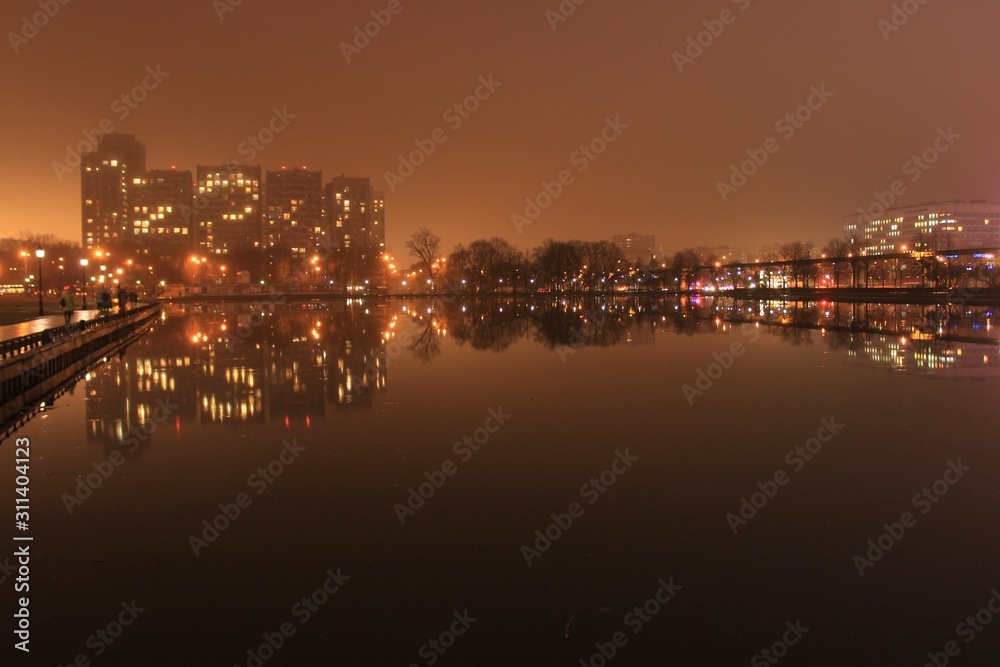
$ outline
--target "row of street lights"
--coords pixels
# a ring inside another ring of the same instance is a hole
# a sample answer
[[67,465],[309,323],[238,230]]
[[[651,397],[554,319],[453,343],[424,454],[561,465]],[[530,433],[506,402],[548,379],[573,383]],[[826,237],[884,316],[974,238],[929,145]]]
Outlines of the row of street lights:
[[[45,316],[43,297],[42,261],[46,255],[45,249],[39,244],[34,253],[37,259],[38,277],[36,282],[38,293],[38,316]],[[81,285],[83,294],[82,309],[87,310],[88,267],[91,261],[86,257],[79,259],[81,270]],[[98,260],[110,259],[111,253],[107,253],[97,250],[95,254]],[[20,255],[24,259],[26,271],[28,262],[31,253],[27,251],[21,251]],[[102,275],[108,267],[102,264],[100,268]],[[124,273],[123,269],[119,268],[116,272],[119,277]],[[127,260],[128,267],[132,269],[133,260]],[[25,280],[26,284],[34,276],[30,276]],[[152,266],[150,266],[150,275],[152,276]],[[104,282],[103,274],[99,279]],[[60,265],[60,270],[64,267]]]

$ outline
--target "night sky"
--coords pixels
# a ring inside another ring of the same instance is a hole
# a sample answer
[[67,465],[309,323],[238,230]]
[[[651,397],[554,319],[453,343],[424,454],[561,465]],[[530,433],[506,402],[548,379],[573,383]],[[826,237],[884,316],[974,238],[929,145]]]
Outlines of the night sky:
[[[403,241],[420,225],[439,232],[446,248],[481,237],[502,236],[526,249],[549,237],[595,239],[632,231],[654,234],[663,249],[726,244],[755,252],[762,244],[799,240],[822,242],[840,233],[843,217],[874,202],[874,190],[887,190],[897,178],[907,183],[899,204],[957,198],[998,199],[997,160],[1000,150],[997,122],[1000,6],[993,0],[906,2],[920,9],[897,30],[889,31],[893,3],[858,0],[825,3],[753,0],[611,2],[587,0],[557,23],[558,0],[510,3],[469,0],[399,0],[400,12],[348,63],[341,46],[390,2],[286,2],[186,0],[159,3],[70,0],[26,43],[10,35],[22,31],[22,18],[40,11],[36,0],[9,0],[0,10],[6,45],[1,57],[3,156],[0,167],[4,236],[28,230],[80,240],[80,175],[75,169],[59,181],[52,166],[105,119],[146,143],[148,167],[188,169],[252,156],[244,141],[268,125],[277,108],[296,116],[252,161],[268,169],[297,165],[324,170],[324,180],[341,173],[371,177],[375,187],[386,189],[388,248],[401,255]],[[771,137],[780,149],[725,203],[716,184]],[[510,219],[565,169],[573,180],[542,215],[519,233]],[[388,184],[384,175],[438,127],[447,138],[405,182]],[[903,166],[948,128],[961,137],[916,182]],[[731,22],[681,73],[674,56],[726,9]],[[775,124],[823,86],[833,95],[792,135]],[[481,76],[501,84],[460,126],[444,112],[476,91]],[[573,152],[600,135],[608,118],[628,125],[593,163]],[[158,67],[167,75],[134,110],[117,100]]]

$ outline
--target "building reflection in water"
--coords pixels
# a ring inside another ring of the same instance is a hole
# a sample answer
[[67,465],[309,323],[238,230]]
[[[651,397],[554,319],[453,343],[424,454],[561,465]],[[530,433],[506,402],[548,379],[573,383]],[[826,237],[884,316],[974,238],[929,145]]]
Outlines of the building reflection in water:
[[110,447],[131,446],[138,440],[137,452],[170,430],[179,432],[187,422],[206,426],[244,423],[303,422],[310,426],[313,419],[325,415],[329,406],[341,410],[372,409],[375,395],[387,388],[387,347],[395,336],[395,319],[385,307],[339,303],[321,305],[258,306],[226,304],[166,308],[155,328],[118,356],[90,372],[87,381],[87,438]]
[[[577,348],[653,344],[664,335],[730,334],[743,323],[753,323],[765,333],[793,346],[822,344],[860,363],[937,378],[965,379],[1000,376],[1000,353],[992,306],[740,301],[718,297],[711,299],[577,298],[401,301],[261,305],[217,304],[166,307],[157,326],[123,352],[90,372],[86,383],[88,439],[114,448],[127,444],[135,454],[169,432],[174,439],[188,423],[212,426],[247,423],[306,423],[330,410],[372,410],[376,395],[386,390],[389,360],[404,353],[429,363],[442,354],[444,339],[482,351],[502,352],[521,340],[558,352]],[[398,324],[409,322],[414,333],[396,341]]]
[[713,319],[716,328],[744,322],[760,323],[766,332],[794,345],[822,343],[860,362],[898,372],[907,372],[936,378],[959,379],[976,379],[1000,376],[1000,340],[994,327],[995,309],[991,306],[928,304],[924,305],[814,302],[743,302],[730,299],[718,299],[708,303],[692,303],[686,308],[674,307],[701,321]]

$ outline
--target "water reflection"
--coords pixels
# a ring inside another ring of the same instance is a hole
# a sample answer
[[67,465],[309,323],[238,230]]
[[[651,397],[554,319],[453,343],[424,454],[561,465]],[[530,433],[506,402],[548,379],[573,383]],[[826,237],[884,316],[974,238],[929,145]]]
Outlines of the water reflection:
[[[429,364],[446,352],[445,340],[480,351],[502,352],[521,340],[563,355],[586,348],[655,344],[659,335],[731,335],[735,327],[751,322],[765,334],[793,346],[822,345],[861,363],[939,378],[976,378],[1000,376],[1000,357],[992,307],[818,302],[752,302],[721,298],[710,300],[578,299],[551,300],[395,301],[378,304],[341,303],[269,306],[211,305],[166,308],[158,326],[121,356],[93,370],[86,385],[87,438],[110,447],[131,441],[137,454],[168,429],[178,435],[188,422],[204,426],[274,422],[307,424],[331,411],[372,410],[375,396],[387,389],[389,357],[407,354]],[[402,319],[415,325],[416,334],[397,342],[395,330]]]
[[995,375],[1000,361],[996,348],[1000,341],[994,328],[995,308],[949,304],[916,305],[863,303],[742,301],[730,298],[653,300],[583,298],[528,302],[508,300],[457,302],[432,301],[401,306],[401,311],[424,326],[416,351],[426,361],[441,353],[438,339],[447,335],[478,350],[504,351],[519,339],[528,339],[556,352],[586,348],[655,343],[657,332],[686,336],[729,333],[734,326],[750,323],[761,327],[764,333],[791,345],[824,344],[834,350],[878,366],[936,376]]
[[87,381],[87,438],[115,446],[128,442],[130,436],[146,434],[143,443],[151,442],[165,426],[179,433],[186,422],[215,427],[238,423],[303,422],[307,425],[330,410],[372,410],[374,396],[387,388],[387,346],[394,337],[395,319],[385,307],[372,309],[341,304],[270,308],[229,305],[166,308],[156,328],[128,349],[128,353],[92,371]]

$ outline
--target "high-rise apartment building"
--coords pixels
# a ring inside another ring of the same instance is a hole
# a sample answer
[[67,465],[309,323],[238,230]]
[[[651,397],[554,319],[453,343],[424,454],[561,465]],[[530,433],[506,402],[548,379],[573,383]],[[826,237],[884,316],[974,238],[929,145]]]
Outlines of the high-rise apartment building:
[[372,204],[371,208],[372,214],[371,239],[371,244],[377,249],[379,253],[384,253],[385,249],[385,195],[383,191],[374,191],[372,194]]
[[856,252],[863,252],[868,255],[877,255],[922,250],[938,251],[1000,247],[1000,204],[980,200],[935,202],[889,209],[878,215],[878,219],[868,216],[852,216],[845,225],[845,232],[854,245]]
[[94,151],[81,157],[81,238],[85,249],[96,249],[105,245],[127,243],[148,247],[158,242],[182,241],[204,253],[225,254],[242,247],[288,247],[295,256],[304,256],[320,248],[330,251],[361,249],[360,259],[381,255],[385,249],[385,193],[373,191],[369,178],[337,177],[324,186],[321,171],[302,168],[268,171],[264,182],[261,167],[230,163],[219,166],[198,166],[194,179],[190,171],[166,170],[146,170],[146,149],[132,134],[106,134]]
[[221,166],[198,166],[194,204],[197,244],[201,250],[214,254],[226,254],[236,248],[247,245],[258,247],[261,242],[262,214],[262,195],[261,168],[257,166],[247,166],[231,163]]
[[128,226],[130,216],[129,185],[133,176],[145,171],[145,146],[129,134],[108,134],[103,137],[95,150],[81,157],[81,207],[82,219],[81,242],[85,249],[99,248],[103,244],[122,241],[129,237]]
[[130,214],[127,240],[145,246],[163,242],[181,242],[193,245],[194,239],[191,215],[193,184],[190,170],[153,170],[134,175],[128,187]]
[[327,184],[325,190],[327,226],[334,248],[345,250],[355,247],[370,247],[372,243],[372,192],[369,178],[350,178],[342,175]]
[[268,247],[281,246],[290,247],[293,255],[302,255],[323,244],[327,231],[324,227],[324,210],[322,172],[300,169],[266,171],[265,200],[262,239],[263,244]]

